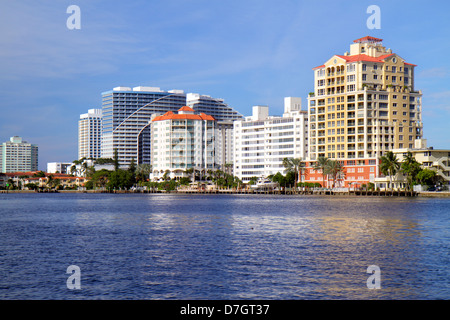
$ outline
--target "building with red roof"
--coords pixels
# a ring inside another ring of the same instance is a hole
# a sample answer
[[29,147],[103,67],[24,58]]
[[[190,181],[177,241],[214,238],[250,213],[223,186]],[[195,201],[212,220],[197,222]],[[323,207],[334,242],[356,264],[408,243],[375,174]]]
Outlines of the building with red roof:
[[[415,141],[422,139],[422,92],[415,89],[414,80],[416,66],[383,45],[383,39],[368,36],[355,40],[350,46],[350,51],[340,55],[335,55],[323,64],[314,68],[314,92],[310,94],[308,101],[309,136],[308,165],[303,181],[319,183],[325,187],[335,186],[352,187],[375,182],[375,179],[381,175],[379,168],[381,156],[394,149],[413,148]],[[326,158],[340,162],[343,168],[342,173],[335,178],[323,173],[321,169],[314,169],[320,158]]]
[[196,113],[190,106],[183,106],[177,112],[169,111],[161,115],[156,115],[152,118],[151,129],[152,142],[151,143],[153,171],[150,178],[157,180],[165,178],[178,179],[183,177],[192,176],[189,169],[206,172],[208,170],[216,170],[219,166],[216,157],[216,145],[215,140],[217,133],[217,121],[213,116],[202,113]]

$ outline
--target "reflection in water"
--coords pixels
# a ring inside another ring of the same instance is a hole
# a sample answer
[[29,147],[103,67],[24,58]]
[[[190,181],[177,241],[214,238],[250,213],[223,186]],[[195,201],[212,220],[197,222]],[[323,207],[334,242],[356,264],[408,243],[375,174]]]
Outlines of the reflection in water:
[[[107,195],[102,194],[40,195],[8,195],[2,198],[0,221],[1,240],[0,271],[8,275],[0,280],[0,298],[129,299],[437,299],[448,298],[450,291],[448,280],[449,223],[447,209],[450,201],[446,199],[375,198],[224,195]],[[65,268],[72,264],[80,265],[82,275],[82,290],[74,294],[65,288]],[[378,265],[381,270],[381,290],[368,290],[366,285],[368,265]],[[47,285],[39,287],[33,285],[36,281]]]

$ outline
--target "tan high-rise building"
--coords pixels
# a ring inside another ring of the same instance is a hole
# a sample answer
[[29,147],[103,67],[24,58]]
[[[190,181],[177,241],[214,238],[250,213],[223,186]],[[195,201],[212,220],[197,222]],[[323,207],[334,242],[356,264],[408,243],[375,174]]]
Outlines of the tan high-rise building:
[[[314,68],[314,93],[310,93],[308,101],[309,131],[309,153],[310,167],[320,156],[341,161],[345,168],[345,175],[339,183],[343,186],[363,184],[373,182],[379,171],[379,158],[393,148],[412,148],[415,140],[422,138],[421,102],[423,94],[414,88],[414,74],[416,65],[409,63],[402,57],[383,46],[381,39],[368,36],[354,41],[349,51],[342,55],[335,55],[319,67]],[[322,183],[322,175],[310,169],[307,181]]]

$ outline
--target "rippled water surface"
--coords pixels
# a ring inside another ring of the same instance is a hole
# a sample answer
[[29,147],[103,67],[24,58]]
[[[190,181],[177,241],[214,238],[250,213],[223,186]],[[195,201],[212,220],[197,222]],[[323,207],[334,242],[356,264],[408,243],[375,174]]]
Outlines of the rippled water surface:
[[[449,260],[450,235],[449,231],[450,199],[401,198],[226,195],[168,195],[54,194],[0,194],[0,299],[284,299],[450,299]],[[66,268],[75,264],[81,269],[81,290],[68,290]],[[381,269],[381,290],[368,290],[366,283],[369,276],[366,268],[375,264]]]

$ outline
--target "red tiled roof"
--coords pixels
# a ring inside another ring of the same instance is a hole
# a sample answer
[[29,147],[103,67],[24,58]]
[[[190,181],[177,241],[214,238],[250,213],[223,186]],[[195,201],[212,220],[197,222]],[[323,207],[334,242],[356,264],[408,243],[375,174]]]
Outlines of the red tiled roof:
[[313,70],[319,69],[325,67],[325,65],[323,65],[313,68]]
[[340,55],[336,55],[339,57],[346,60],[346,62],[366,61],[369,62],[378,62],[382,63],[384,62],[383,60],[393,55],[394,54],[389,54],[377,57],[372,57],[365,54],[357,54],[359,55],[346,56]]
[[191,108],[187,106],[184,106],[177,111],[188,111],[193,112],[195,111]]
[[354,40],[354,43],[367,42],[381,42],[384,40],[382,39],[369,36],[367,36],[359,39]]
[[[152,121],[174,120],[209,120],[214,121],[216,120],[213,116],[207,115],[203,113],[199,114],[174,114],[174,113],[170,111],[164,114],[165,115],[155,117]],[[185,107],[188,108],[190,107]]]
[[3,173],[9,177],[13,177],[18,176],[16,177],[25,176],[32,176],[40,171],[31,171],[29,172],[15,172]]

